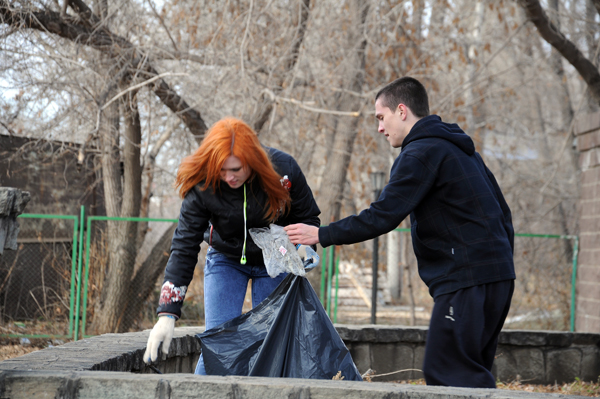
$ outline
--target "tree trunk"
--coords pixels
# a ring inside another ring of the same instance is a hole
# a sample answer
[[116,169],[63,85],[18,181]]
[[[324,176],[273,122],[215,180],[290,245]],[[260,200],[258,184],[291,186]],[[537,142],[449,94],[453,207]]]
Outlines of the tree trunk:
[[137,319],[145,303],[149,298],[155,286],[156,281],[162,276],[169,258],[172,237],[178,224],[173,224],[161,237],[155,245],[147,258],[137,271],[131,283],[132,287],[138,288],[131,293],[124,312],[126,316],[120,326],[120,331],[128,331]]
[[[100,141],[101,160],[105,207],[108,216],[116,217],[120,215],[122,194],[120,158],[119,149],[119,107],[117,102],[114,102],[105,109],[100,111],[100,121],[98,134]],[[93,333],[107,332],[112,330],[103,330],[102,326],[107,326],[107,321],[116,318],[116,314],[109,314],[104,311],[103,301],[107,299],[107,291],[104,289],[100,302],[96,303],[92,325]],[[107,262],[109,275],[106,280],[110,283],[110,275],[114,272],[110,266],[119,256],[118,251],[118,241],[109,238],[118,236],[118,227],[117,222],[107,221],[107,237],[109,237]],[[112,97],[111,94],[116,94],[116,90],[108,90],[108,97]]]
[[[300,49],[304,39],[308,20],[310,13],[310,0],[300,0],[299,5],[297,31],[291,46],[290,51],[287,55],[287,60],[283,64],[283,69],[276,81],[272,89],[273,94],[279,94],[282,90],[286,81],[291,81],[293,76],[293,70],[298,61]],[[274,99],[264,93],[257,106],[252,125],[255,131],[259,134],[273,111]]]
[[[148,154],[145,163],[144,171],[146,174],[146,181],[141,202],[140,211],[140,217],[148,218],[149,216],[150,199],[152,195],[152,187],[153,187],[156,159],[162,147],[170,138],[175,130],[176,126],[170,126],[159,138],[152,149]],[[148,230],[148,222],[140,222],[138,228],[137,249],[139,250],[143,244],[146,235]]]
[[[17,27],[25,27],[61,37],[76,43],[94,48],[103,54],[107,63],[104,73],[116,65],[115,60],[119,60],[121,72],[140,68],[138,74],[145,79],[154,79],[150,86],[161,102],[174,112],[185,124],[198,142],[202,140],[207,127],[199,112],[190,106],[162,79],[156,79],[158,73],[145,57],[139,56],[134,45],[124,38],[112,33],[108,25],[108,2],[104,0],[96,3],[95,13],[82,1],[67,2],[77,14],[77,18],[49,10],[19,9],[12,7],[4,0],[0,0],[0,15],[2,23]],[[140,145],[141,137],[140,123],[135,96],[130,93],[124,96],[126,104],[124,118],[126,126],[122,168],[119,150],[119,118],[118,101],[113,102],[100,112],[99,136],[106,211],[108,216],[139,217],[141,197]],[[138,286],[129,286],[135,262],[137,223],[108,221],[107,231],[109,254],[107,274],[104,284],[105,289],[97,306],[92,328],[98,333],[122,331],[127,296],[137,290]],[[99,102],[100,106],[117,95],[115,83],[115,88],[108,88]],[[122,80],[121,90],[126,90],[131,82],[131,75],[112,77]]]
[[[323,223],[327,224],[340,218],[340,214],[348,167],[350,163],[353,147],[358,131],[358,118],[341,116],[333,121],[334,131],[332,137],[333,141],[325,169],[327,173],[323,176],[319,191],[319,205],[322,212],[321,219]],[[341,82],[349,82],[348,91],[361,94],[365,73],[365,54],[366,42],[363,35],[364,26],[368,10],[368,4],[358,0],[351,0],[352,16],[356,29],[349,31],[348,43],[350,48],[354,49],[347,63],[345,77]],[[343,91],[337,99],[337,109],[341,111],[354,111],[362,106],[362,100]]]
[[393,231],[387,234],[387,283],[391,298],[394,300],[399,300],[401,295],[402,279],[401,273],[402,269],[399,260],[399,249],[401,236],[399,232]]
[[467,60],[466,79],[469,83],[470,88],[466,91],[466,101],[467,107],[466,112],[466,132],[471,136],[474,141],[477,152],[484,156],[485,135],[485,105],[480,101],[481,91],[475,84],[479,70],[479,57],[481,53],[481,32],[485,17],[485,7],[482,0],[477,0],[473,6],[474,12],[472,16],[474,20],[471,29],[466,46]]
[[[552,70],[556,75],[559,86],[559,90],[558,94],[559,98],[559,104],[561,108],[562,121],[563,123],[560,130],[567,131],[569,128],[574,116],[574,112],[571,103],[571,99],[563,66],[563,59],[559,52],[554,48],[552,48],[549,60]],[[561,28],[559,13],[559,4],[558,0],[549,0],[548,4],[552,12],[550,15],[550,19],[560,31]]]
[[[549,132],[546,131],[544,120],[542,114],[542,109],[541,100],[537,93],[533,93],[537,110],[538,121],[543,138],[544,151],[541,152],[547,164],[553,167],[554,161],[554,155],[555,151],[552,151],[550,143],[558,141],[549,137]],[[568,217],[566,214],[562,201],[557,205],[559,224],[562,231],[561,234],[566,235],[570,234],[568,223]],[[562,240],[564,251],[564,259],[567,264],[571,262],[573,253],[573,248],[571,240],[566,240]],[[559,192],[557,196],[564,194]],[[567,150],[571,154],[571,150]],[[543,196],[540,198],[543,200]],[[561,137],[562,135],[557,136]]]
[[[121,327],[129,298],[137,290],[131,289],[130,284],[135,264],[136,253],[137,223],[133,222],[114,222],[108,221],[108,246],[110,253],[108,272],[103,292],[100,311],[95,315],[93,328],[96,333],[119,332],[123,331]],[[141,132],[139,116],[137,109],[136,96],[127,96],[124,103],[125,139],[123,151],[123,181],[122,200],[119,208],[116,203],[111,204],[109,216],[132,217],[139,216],[141,196],[141,178],[140,155]],[[103,171],[105,171],[109,162],[115,160],[115,155],[103,157]],[[112,170],[112,179],[106,186],[120,180]],[[119,197],[109,199],[110,202],[116,202]]]
[[[599,28],[595,18],[600,11],[597,8],[600,3],[599,1],[586,0],[585,39],[588,50],[588,57],[594,65],[598,66],[598,56],[597,52],[598,44],[596,37]],[[586,113],[594,113],[599,109],[599,105],[593,98],[589,92],[586,93],[587,111]],[[559,1],[557,0],[551,0],[550,4]]]

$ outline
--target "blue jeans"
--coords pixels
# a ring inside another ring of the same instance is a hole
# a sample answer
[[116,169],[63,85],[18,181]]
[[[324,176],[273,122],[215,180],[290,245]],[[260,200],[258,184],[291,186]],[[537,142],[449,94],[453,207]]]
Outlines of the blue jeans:
[[[209,247],[204,268],[204,291],[205,325],[206,330],[216,327],[225,322],[241,315],[244,301],[249,280],[251,279],[252,307],[256,307],[273,291],[287,275],[283,273],[273,279],[269,276],[265,267],[240,264],[239,259],[229,257]],[[202,354],[200,356],[194,374],[206,375]]]

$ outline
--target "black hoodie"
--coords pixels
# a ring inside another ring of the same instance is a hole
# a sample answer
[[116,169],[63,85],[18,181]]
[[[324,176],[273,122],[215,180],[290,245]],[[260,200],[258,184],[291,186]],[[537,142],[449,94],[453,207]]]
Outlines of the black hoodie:
[[364,241],[386,233],[396,228],[410,213],[413,248],[418,261],[419,273],[433,297],[476,285],[507,280],[515,278],[513,259],[514,235],[510,210],[493,175],[475,150],[473,140],[455,124],[444,123],[436,114],[418,120],[402,143],[402,151],[393,164],[389,181],[378,200],[358,215],[351,216],[319,229],[319,239],[322,246],[349,244]]

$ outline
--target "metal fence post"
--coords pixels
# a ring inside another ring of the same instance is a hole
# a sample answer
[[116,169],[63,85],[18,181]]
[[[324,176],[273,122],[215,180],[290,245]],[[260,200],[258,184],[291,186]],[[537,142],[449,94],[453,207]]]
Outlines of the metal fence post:
[[82,260],[84,247],[83,244],[83,235],[85,223],[85,206],[82,205],[80,211],[80,218],[79,220],[80,224],[79,237],[78,260],[77,283],[76,303],[75,320],[75,328],[73,337],[74,341],[77,341],[79,337],[80,317],[80,305],[81,279]]

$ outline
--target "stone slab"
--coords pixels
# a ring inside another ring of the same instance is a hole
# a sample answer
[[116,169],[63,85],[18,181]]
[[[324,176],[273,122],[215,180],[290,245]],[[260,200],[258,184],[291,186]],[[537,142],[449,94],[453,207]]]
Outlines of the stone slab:
[[333,398],[356,399],[390,399],[394,398],[427,399],[538,399],[581,398],[577,396],[553,394],[545,394],[506,390],[419,386],[404,384],[369,382],[269,378],[257,377],[232,377],[200,376],[181,374],[158,375],[134,374],[121,372],[81,371],[76,372],[24,371],[1,371],[0,376],[0,398],[23,399],[37,398],[120,399],[150,398],[163,399],[283,399],[328,399]]
[[[0,362],[0,374],[7,376],[19,376],[30,394],[40,387],[24,377],[23,372],[40,373],[40,384],[49,387],[44,391],[51,392],[50,397],[54,397],[56,385],[68,390],[80,383],[78,379],[65,378],[62,373],[105,372],[109,371],[132,376],[156,375],[154,370],[146,365],[142,359],[150,329],[140,332],[121,334],[107,334],[61,345]],[[492,373],[501,381],[508,382],[518,379],[532,383],[572,382],[575,377],[596,381],[600,372],[600,334],[508,330],[501,333],[501,341]],[[347,345],[360,372],[365,373],[369,368],[376,371],[372,381],[395,380],[422,378],[420,369],[423,362],[426,334],[426,329],[409,327],[403,332],[404,327],[376,326],[369,325],[364,327],[336,325],[337,330]],[[162,354],[154,366],[163,373],[163,380],[154,387],[158,396],[149,397],[170,397],[174,387],[169,381],[173,378],[192,374],[201,348],[195,335],[205,330],[201,327],[177,327],[167,356]],[[307,384],[312,387],[312,383],[302,379],[304,385],[290,388],[290,397],[309,397],[303,387]],[[90,379],[87,383],[91,392],[104,392],[106,381]],[[405,394],[394,391],[387,397],[398,397]],[[241,391],[240,395],[233,398],[253,397]],[[111,393],[107,392],[97,397],[110,398]],[[129,381],[117,383],[123,385],[126,391]],[[80,397],[64,394],[61,398]],[[54,375],[62,376],[57,383]],[[13,396],[0,396],[1,399]],[[415,386],[419,391],[422,386]]]

